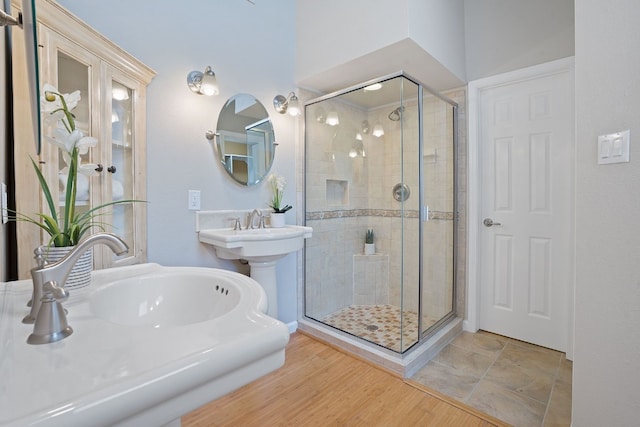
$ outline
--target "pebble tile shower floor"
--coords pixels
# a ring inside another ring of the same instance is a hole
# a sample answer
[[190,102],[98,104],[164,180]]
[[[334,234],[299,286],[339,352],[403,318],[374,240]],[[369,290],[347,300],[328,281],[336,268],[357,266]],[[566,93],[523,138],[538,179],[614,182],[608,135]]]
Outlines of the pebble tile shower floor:
[[399,307],[391,305],[353,305],[345,308],[328,316],[320,321],[324,323],[392,350],[400,352],[417,342],[418,334],[418,317],[416,313],[407,311],[402,312]]

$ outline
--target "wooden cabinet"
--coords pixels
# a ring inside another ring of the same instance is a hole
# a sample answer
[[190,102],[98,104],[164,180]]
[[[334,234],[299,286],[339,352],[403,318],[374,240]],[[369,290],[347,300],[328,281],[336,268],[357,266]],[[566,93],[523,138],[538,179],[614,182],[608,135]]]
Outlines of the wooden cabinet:
[[[146,88],[155,74],[151,69],[111,42],[51,0],[37,0],[38,41],[41,48],[39,57],[40,87],[46,82],[54,86],[62,93],[81,92],[81,101],[73,111],[76,118],[76,125],[84,134],[98,138],[98,144],[82,157],[82,163],[98,164],[98,173],[93,177],[79,176],[76,211],[81,211],[120,200],[139,200],[135,202],[119,203],[102,210],[98,222],[104,224],[104,230],[115,233],[125,240],[130,248],[129,253],[118,257],[105,247],[94,247],[94,265],[97,269],[146,261],[146,187],[145,146]],[[66,165],[60,155],[59,150],[44,138],[39,159],[42,170],[53,192],[55,200],[60,200],[60,211],[64,210],[64,169]],[[32,264],[30,254],[35,246],[48,241],[48,236],[41,234],[32,224],[19,224],[19,254],[20,274],[23,278]],[[21,198],[41,194],[30,164],[31,178],[26,172],[17,185],[18,211],[26,212],[20,208]],[[16,163],[26,165],[30,163],[29,154],[16,150]],[[41,199],[36,202],[32,199],[23,201],[26,207],[37,203],[42,210],[45,205]],[[44,124],[43,136],[52,135],[52,128]]]

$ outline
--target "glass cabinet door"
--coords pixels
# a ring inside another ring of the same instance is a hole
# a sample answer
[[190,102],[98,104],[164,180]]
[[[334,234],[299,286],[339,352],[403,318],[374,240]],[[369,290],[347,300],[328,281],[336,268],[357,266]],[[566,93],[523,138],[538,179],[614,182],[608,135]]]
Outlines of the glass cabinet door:
[[[93,65],[89,62],[82,62],[58,49],[57,54],[57,88],[60,94],[69,94],[79,90],[81,98],[76,107],[71,111],[74,116],[75,128],[85,136],[98,136],[92,134],[91,88],[90,81],[93,69]],[[59,193],[58,199],[60,216],[64,215],[66,210],[65,200],[68,166],[64,157],[58,149],[45,142],[52,151],[52,158],[57,158],[57,170],[55,170],[57,177],[52,177],[51,183],[58,182],[57,186]],[[78,215],[89,210],[92,204],[90,177],[79,173],[77,180],[77,188],[75,208],[75,214]],[[80,155],[80,164],[91,163],[95,156],[91,148],[87,153]],[[55,123],[46,134],[53,135]]]
[[[111,188],[111,200],[120,203],[113,205],[112,231],[131,246],[134,241],[134,216],[132,203],[126,200],[134,200],[133,175],[134,168],[133,149],[133,90],[122,83],[113,79],[111,91],[111,136],[110,147],[111,161],[106,171],[110,174]],[[120,257],[129,257],[129,253]]]
[[[95,165],[97,172],[91,176],[79,175],[75,212],[81,214],[99,206],[108,205],[103,209],[94,211],[94,226],[90,233],[102,231],[111,232],[123,238],[130,248],[128,254],[118,258],[104,245],[94,246],[94,269],[146,262],[146,195],[145,170],[146,121],[146,88],[156,74],[153,70],[52,1],[38,2],[38,45],[40,88],[47,83],[57,88],[63,94],[80,90],[81,101],[73,110],[76,126],[83,134],[97,139],[97,145],[81,156],[81,163]],[[67,165],[57,146],[43,139],[40,155],[25,149],[28,144],[15,144],[19,148],[15,151],[17,207],[28,214],[38,212],[49,213],[48,205],[31,164],[31,158],[36,161],[51,191],[54,207],[61,215],[66,211],[65,194]],[[17,253],[19,278],[27,278],[33,265],[33,248],[49,241],[49,236],[39,228],[20,221]],[[33,124],[26,120],[16,120],[17,137],[21,140],[25,129]],[[42,127],[43,138],[53,137],[56,124],[49,122]],[[20,37],[15,37],[16,54],[25,50]],[[24,67],[17,66],[15,73],[16,80],[25,74]],[[27,92],[25,86],[17,95]]]
[[105,266],[127,264],[134,262],[136,257],[140,254],[140,234],[144,217],[139,214],[144,210],[143,190],[140,186],[145,184],[141,178],[136,181],[136,176],[140,176],[137,148],[136,103],[139,91],[139,83],[112,70],[104,70],[107,77],[105,99],[111,99],[109,110],[105,112],[110,121],[111,125],[107,134],[108,143],[105,144],[103,180],[103,200],[116,203],[111,208],[110,231],[122,238],[129,246],[129,253],[117,256],[109,251],[105,252],[104,260]]

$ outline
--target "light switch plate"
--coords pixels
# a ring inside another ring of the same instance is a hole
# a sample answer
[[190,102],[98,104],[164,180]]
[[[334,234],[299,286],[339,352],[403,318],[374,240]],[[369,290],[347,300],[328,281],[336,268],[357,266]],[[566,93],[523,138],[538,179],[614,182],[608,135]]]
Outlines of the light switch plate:
[[598,164],[607,164],[629,162],[630,129],[623,131],[606,135],[602,135],[598,137]]

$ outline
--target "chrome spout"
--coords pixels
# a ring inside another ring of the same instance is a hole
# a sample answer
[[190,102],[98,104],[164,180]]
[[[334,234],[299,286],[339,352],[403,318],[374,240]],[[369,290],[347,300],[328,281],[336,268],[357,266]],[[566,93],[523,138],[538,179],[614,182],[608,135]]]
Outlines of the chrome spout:
[[72,268],[85,251],[98,244],[104,244],[110,248],[117,256],[127,252],[129,248],[125,242],[116,235],[109,233],[96,233],[78,243],[65,257],[54,263],[46,264],[42,267],[36,267],[31,270],[32,280],[40,286],[49,281],[56,282],[60,287],[64,287]]
[[50,264],[38,262],[38,266],[31,269],[31,273],[34,289],[30,314],[23,319],[23,323],[34,323],[34,333],[29,337],[28,344],[40,344],[54,342],[62,339],[71,334],[72,329],[68,326],[64,310],[60,302],[68,298],[68,293],[65,289],[66,282],[73,267],[86,250],[98,244],[104,244],[118,255],[128,252],[128,247],[124,241],[114,234],[106,233],[96,233],[79,242],[66,256],[56,262]]
[[247,222],[246,229],[252,229],[256,228],[254,225],[254,217],[257,216],[259,220],[258,223],[258,228],[265,228],[264,219],[264,217],[259,209],[254,209],[248,216]]

